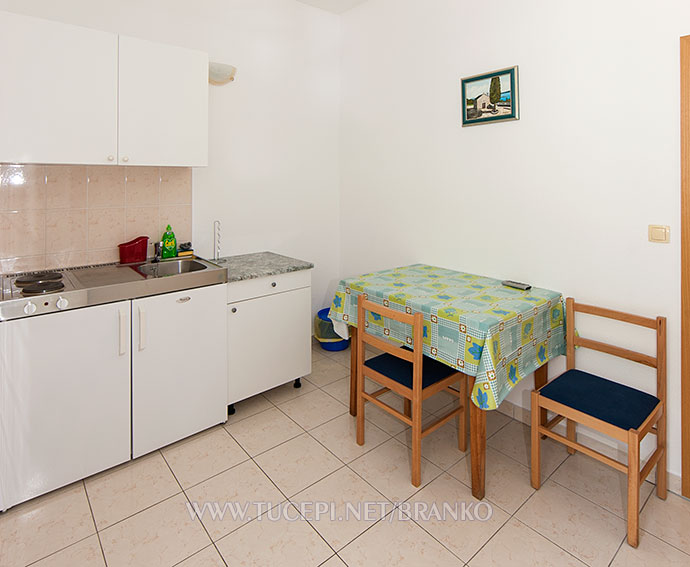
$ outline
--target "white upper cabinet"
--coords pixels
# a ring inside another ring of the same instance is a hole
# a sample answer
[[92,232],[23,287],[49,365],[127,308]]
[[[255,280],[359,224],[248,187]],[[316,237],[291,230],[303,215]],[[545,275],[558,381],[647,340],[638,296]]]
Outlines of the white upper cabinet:
[[0,13],[0,162],[29,163],[66,163],[99,164],[115,163],[117,156],[117,92],[118,70],[117,51],[118,35],[5,12]]
[[205,53],[31,17],[0,11],[0,162],[180,166],[206,166],[208,157],[208,58]]
[[119,163],[125,165],[206,166],[208,157],[208,57],[206,53],[123,36],[119,37]]

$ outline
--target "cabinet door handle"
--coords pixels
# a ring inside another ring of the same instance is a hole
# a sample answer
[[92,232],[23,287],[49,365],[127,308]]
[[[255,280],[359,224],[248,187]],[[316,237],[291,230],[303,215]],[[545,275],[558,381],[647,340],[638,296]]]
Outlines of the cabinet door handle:
[[237,308],[233,307],[231,310],[232,313],[237,313]]
[[118,310],[119,318],[119,355],[121,356],[126,354],[127,330],[126,319],[124,311],[122,309]]
[[129,157],[127,156],[123,156],[122,159],[123,162],[127,162],[129,161]]
[[139,307],[139,350],[142,351],[146,348],[146,314],[145,310],[141,307]]
[[273,288],[277,287],[277,283],[276,282],[272,282],[271,285]]
[[186,297],[178,298],[177,301],[179,303],[185,303],[191,300],[191,297],[187,296]]

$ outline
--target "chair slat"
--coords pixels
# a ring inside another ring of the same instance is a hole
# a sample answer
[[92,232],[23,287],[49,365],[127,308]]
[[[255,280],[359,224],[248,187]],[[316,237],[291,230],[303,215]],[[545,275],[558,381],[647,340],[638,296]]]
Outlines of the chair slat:
[[396,417],[408,425],[412,426],[412,420],[406,416],[402,413],[396,410],[384,402],[377,399],[366,393],[362,393],[362,397],[368,401],[376,405],[388,413]]
[[422,438],[426,437],[429,434],[441,427],[457,415],[461,414],[463,410],[463,406],[461,406],[451,411],[447,414],[435,420],[430,424],[426,428],[422,429],[421,434]]
[[574,449],[598,460],[622,472],[627,474],[627,467],[623,464],[599,452],[589,448],[576,442],[572,442],[565,437],[550,430],[544,427],[539,427],[539,432]]
[[392,355],[405,360],[411,363],[413,362],[413,351],[403,349],[387,342],[364,331],[362,334],[362,340],[366,343]]
[[580,346],[609,354],[627,359],[654,368],[658,367],[656,358],[634,351],[590,339],[578,337],[574,337],[573,342],[574,346]]
[[398,311],[373,302],[370,300],[366,299],[362,302],[365,310],[379,314],[386,318],[392,319],[405,324],[412,325],[414,322],[414,315],[409,314]]
[[604,317],[653,329],[657,329],[657,323],[656,319],[636,315],[609,309],[600,307],[593,306],[575,302],[574,305],[574,310],[577,312],[585,313]]
[[659,461],[663,455],[663,447],[659,447],[648,460],[642,470],[640,474],[640,482],[644,482],[647,477],[651,472],[653,468]]

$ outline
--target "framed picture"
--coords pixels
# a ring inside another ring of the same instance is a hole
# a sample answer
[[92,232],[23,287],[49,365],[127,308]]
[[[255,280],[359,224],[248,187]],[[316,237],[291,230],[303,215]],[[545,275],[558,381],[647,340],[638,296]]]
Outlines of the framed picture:
[[465,126],[519,119],[518,66],[515,66],[491,72],[461,79],[462,107],[462,125]]

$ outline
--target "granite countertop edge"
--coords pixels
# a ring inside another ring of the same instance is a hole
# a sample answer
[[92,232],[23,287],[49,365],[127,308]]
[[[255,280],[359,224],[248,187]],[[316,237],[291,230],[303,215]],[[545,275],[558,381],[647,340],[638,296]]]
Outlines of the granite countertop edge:
[[313,263],[267,251],[262,252],[224,257],[209,261],[226,268],[228,273],[227,278],[228,283],[236,282],[272,276],[298,271],[314,269]]

